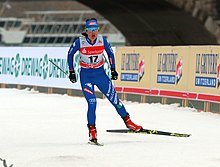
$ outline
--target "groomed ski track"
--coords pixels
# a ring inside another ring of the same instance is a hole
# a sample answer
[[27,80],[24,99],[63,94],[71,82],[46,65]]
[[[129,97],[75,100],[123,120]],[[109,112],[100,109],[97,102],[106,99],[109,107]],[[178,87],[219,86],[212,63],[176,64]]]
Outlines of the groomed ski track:
[[[71,97],[66,95],[50,94],[44,94],[29,90],[5,89],[0,89],[0,158],[6,160],[8,166],[13,163],[15,167],[71,167],[75,166],[80,167],[116,167],[120,166],[133,167],[187,167],[220,167],[220,115],[211,113],[197,112],[190,108],[182,108],[175,104],[171,105],[151,104],[143,104],[128,102],[124,101],[125,106],[130,114],[132,119],[135,123],[141,124],[144,128],[193,134],[188,138],[180,138],[165,136],[138,134],[115,134],[106,132],[107,129],[121,129],[125,128],[124,123],[118,115],[107,99],[98,99],[97,112],[97,122],[98,138],[99,142],[104,143],[104,147],[99,147],[88,144],[88,132],[86,124],[86,116],[87,104],[84,98],[76,97]],[[0,161],[0,167],[4,165]]]

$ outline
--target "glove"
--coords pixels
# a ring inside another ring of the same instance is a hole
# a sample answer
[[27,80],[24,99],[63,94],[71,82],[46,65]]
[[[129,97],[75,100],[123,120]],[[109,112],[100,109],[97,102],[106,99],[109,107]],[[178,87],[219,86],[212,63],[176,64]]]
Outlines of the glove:
[[111,68],[111,77],[112,75],[111,79],[113,80],[117,80],[118,78],[118,74],[115,69],[116,68]]
[[74,70],[73,71],[69,71],[69,78],[72,83],[73,83],[77,82],[76,77]]

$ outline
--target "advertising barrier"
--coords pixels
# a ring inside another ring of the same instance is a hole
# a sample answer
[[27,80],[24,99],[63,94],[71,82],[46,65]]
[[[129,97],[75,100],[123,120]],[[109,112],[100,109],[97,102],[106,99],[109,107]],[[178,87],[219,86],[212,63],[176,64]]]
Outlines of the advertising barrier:
[[116,89],[118,92],[137,93],[149,94],[150,92],[150,76],[149,78],[151,71],[151,47],[128,47],[124,48],[117,48],[116,51],[116,60],[117,70],[119,74],[119,79],[114,83],[117,85]]
[[188,78],[188,74],[189,66],[188,68],[189,54],[189,48],[187,47],[175,47],[168,46],[164,47],[153,47],[152,50],[152,59],[151,82],[152,94],[155,95],[161,95],[168,96],[172,97],[173,96],[181,98],[188,98],[187,86]]
[[117,68],[119,73],[119,81],[115,82],[117,91],[124,93],[129,93],[147,95],[179,98],[183,99],[207,101],[220,103],[220,56],[219,58],[220,50],[219,46],[159,46],[157,47],[123,47],[117,48],[116,53]]
[[[117,91],[121,93],[126,93],[177,98],[191,100],[196,100],[220,103],[220,46],[158,46],[156,47],[122,47],[114,48],[117,70],[119,74],[119,79],[114,82]],[[69,80],[67,76],[49,61],[50,59],[62,69],[68,73],[67,54],[69,48],[65,47],[0,47],[0,84],[7,84],[28,85],[71,89],[81,89],[79,78],[76,84],[72,84]],[[77,52],[74,60],[75,64],[74,65],[75,71],[78,73],[80,69],[79,64],[79,57]],[[110,75],[109,65],[106,56],[104,66],[107,74]]]
[[[5,84],[31,85],[35,86],[50,87],[54,88],[77,89],[81,89],[79,78],[79,73],[80,69],[79,62],[79,56],[77,52],[74,58],[74,67],[76,74],[77,78],[77,82],[73,84],[69,80],[67,75],[69,70],[68,71],[67,55],[69,48],[67,47],[0,47],[0,83]],[[108,76],[110,76],[110,70],[108,60],[105,51],[104,53],[105,55],[104,68]],[[62,70],[56,67],[57,64]],[[115,52],[115,48],[113,48],[113,52]]]
[[190,68],[190,72],[188,76],[189,78],[190,84],[188,84],[188,91],[191,92],[197,93],[197,99],[201,100],[217,102],[220,102],[220,90],[219,86],[220,84],[219,80],[220,66],[220,47],[218,46],[191,46],[190,49],[190,55],[189,53],[190,59],[189,64]]
[[76,84],[71,84],[71,83],[66,75],[51,63],[50,64],[49,59],[50,59],[61,68],[68,73],[67,54],[69,48],[63,47],[55,47],[57,48],[49,47],[2,47],[0,50],[0,83],[11,84],[29,85],[47,87],[63,88],[76,89],[81,89],[78,81]]

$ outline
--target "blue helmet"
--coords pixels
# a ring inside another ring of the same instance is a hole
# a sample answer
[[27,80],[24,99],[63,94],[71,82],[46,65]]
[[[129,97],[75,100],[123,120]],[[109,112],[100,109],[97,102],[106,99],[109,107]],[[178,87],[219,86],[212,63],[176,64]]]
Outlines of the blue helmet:
[[87,19],[86,21],[85,28],[98,28],[99,27],[98,22],[96,19],[92,18],[93,19]]

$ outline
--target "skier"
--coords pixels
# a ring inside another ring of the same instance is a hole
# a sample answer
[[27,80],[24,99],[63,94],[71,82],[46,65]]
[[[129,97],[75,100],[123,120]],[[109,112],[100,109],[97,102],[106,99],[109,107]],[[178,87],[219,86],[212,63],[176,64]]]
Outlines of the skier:
[[103,66],[104,62],[104,58],[103,51],[106,50],[110,64],[111,70],[111,80],[117,80],[118,76],[115,67],[115,61],[114,54],[110,45],[108,41],[101,35],[99,35],[99,27],[98,22],[95,18],[91,18],[86,20],[85,27],[85,32],[81,34],[84,35],[76,39],[69,49],[68,54],[69,78],[72,83],[74,83],[77,81],[73,65],[74,55],[79,50],[80,58],[80,64],[81,68],[80,75],[80,80],[83,93],[87,101],[88,105],[87,118],[88,124],[87,124],[89,131],[89,140],[92,142],[97,143],[96,117],[96,97],[94,93],[94,85],[96,85],[100,91],[104,94],[114,107],[123,120],[126,126],[131,130],[138,131],[142,130],[142,126],[137,125],[131,121],[129,114],[126,110],[124,106],[119,99],[116,92],[114,87],[111,81],[105,72]]

